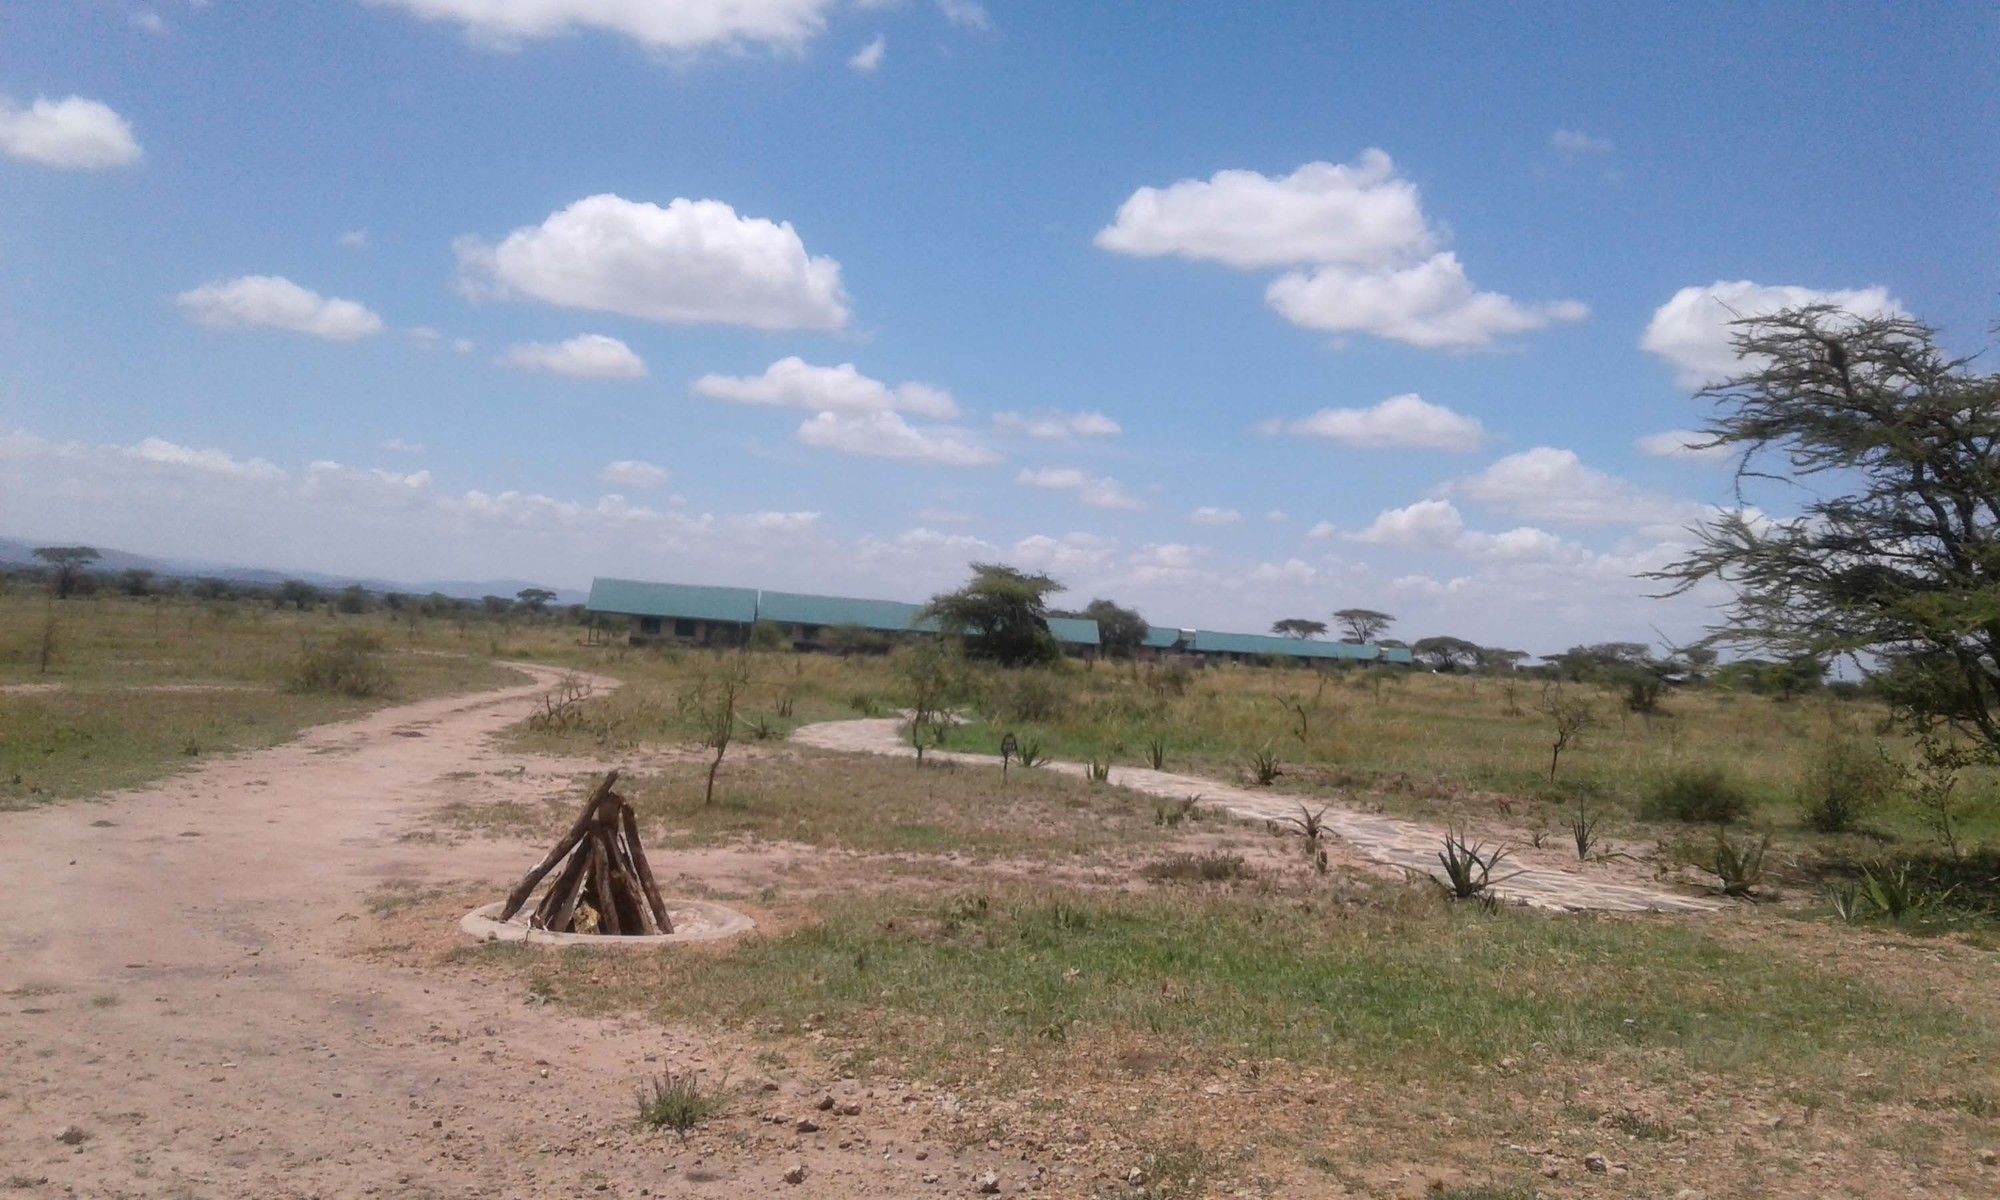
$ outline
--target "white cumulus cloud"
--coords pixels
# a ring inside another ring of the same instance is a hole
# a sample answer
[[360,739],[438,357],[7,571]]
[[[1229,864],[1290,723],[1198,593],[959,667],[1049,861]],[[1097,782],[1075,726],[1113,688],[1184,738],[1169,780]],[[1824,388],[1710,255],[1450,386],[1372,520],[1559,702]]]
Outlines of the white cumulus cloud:
[[1737,452],[1729,445],[1709,445],[1711,438],[1697,431],[1676,429],[1643,436],[1635,440],[1634,445],[1639,452],[1651,457],[1688,459],[1706,461],[1722,461],[1730,458]]
[[760,376],[736,377],[711,374],[698,378],[692,386],[697,394],[734,403],[801,409],[818,413],[850,414],[893,412],[938,419],[950,419],[958,416],[958,407],[948,391],[921,382],[906,382],[893,387],[865,375],[849,362],[830,367],[810,365],[794,355],[772,363]]
[[1644,491],[1626,481],[1585,464],[1573,450],[1542,446],[1501,458],[1480,473],[1445,485],[1445,491],[1510,516],[1575,525],[1605,525],[1674,526],[1698,518],[1704,509],[1698,504]]
[[1243,269],[1293,268],[1268,285],[1265,301],[1279,314],[1300,327],[1338,334],[1364,334],[1430,349],[1467,350],[1488,347],[1498,338],[1585,318],[1588,309],[1574,301],[1530,304],[1474,287],[1455,254],[1441,248],[1446,236],[1426,218],[1416,186],[1399,175],[1389,155],[1370,148],[1354,164],[1308,163],[1284,178],[1238,169],[1135,191],[1094,241],[1102,249],[1139,257],[1175,256]]
[[514,368],[588,379],[642,379],[649,373],[643,359],[621,340],[604,335],[582,334],[559,343],[523,343],[508,348],[499,360],[502,364]]
[[1286,274],[1273,281],[1266,290],[1267,303],[1288,320],[1304,328],[1339,334],[1366,334],[1427,349],[1468,350],[1488,347],[1499,337],[1543,329],[1551,324],[1581,321],[1589,315],[1587,307],[1574,301],[1524,305],[1503,294],[1476,290],[1453,252],[1442,252],[1398,270],[1367,269],[1335,264]]
[[40,96],[25,108],[0,98],[0,152],[16,159],[58,169],[75,170],[98,170],[129,165],[143,157],[129,122],[104,103],[75,96],[54,100]]
[[155,465],[181,468],[205,474],[245,480],[275,480],[284,478],[284,472],[272,463],[259,458],[239,459],[219,449],[195,449],[156,437],[149,437],[122,450],[128,458]]
[[1060,441],[1083,437],[1104,437],[1120,435],[1122,427],[1114,420],[1098,411],[1069,412],[1043,412],[1027,415],[1010,412],[996,413],[993,419],[995,426],[1003,431],[1022,434],[1040,440]]
[[246,275],[234,279],[212,282],[179,294],[175,302],[190,321],[212,329],[273,328],[341,342],[363,339],[381,332],[384,321],[359,301],[324,297],[281,276]]
[[376,6],[401,8],[421,18],[460,24],[479,43],[504,50],[530,41],[588,30],[626,37],[650,50],[677,52],[756,45],[789,51],[797,50],[821,32],[832,0],[367,0]]
[[1239,511],[1213,506],[1202,506],[1195,509],[1190,515],[1190,522],[1198,526],[1211,527],[1219,527],[1242,524],[1244,518]]
[[1431,250],[1432,240],[1415,185],[1399,177],[1389,155],[1371,147],[1354,164],[1309,163],[1278,179],[1247,170],[1222,170],[1206,180],[1187,179],[1162,188],[1140,187],[1120,206],[1113,223],[1096,234],[1096,246],[1136,257],[1176,256],[1244,269],[1331,263],[1381,267]]
[[915,427],[894,411],[843,413],[821,412],[800,425],[795,436],[805,444],[854,455],[910,461],[949,466],[980,466],[997,462],[999,456],[953,431]]
[[1115,480],[1091,476],[1076,468],[1056,468],[1022,469],[1015,481],[1018,485],[1048,490],[1073,492],[1084,505],[1109,510],[1138,510],[1144,507],[1143,503]]
[[643,490],[654,489],[664,485],[670,476],[668,471],[654,464],[636,460],[618,460],[608,464],[599,472],[599,479],[607,485]]
[[880,67],[886,56],[886,37],[878,35],[859,50],[847,60],[849,68],[862,73],[873,73]]
[[791,224],[744,216],[722,201],[675,198],[666,207],[599,193],[551,214],[540,226],[518,228],[493,246],[467,236],[456,244],[463,286],[472,296],[525,297],[563,307],[611,313],[668,324],[732,325],[771,330],[842,328],[849,318],[837,260],[810,255]]
[[1405,393],[1366,408],[1327,408],[1291,421],[1267,421],[1259,427],[1266,434],[1285,434],[1329,439],[1352,447],[1370,449],[1429,449],[1458,452],[1474,451],[1485,440],[1485,429],[1477,419],[1426,401],[1414,393]]
[[1860,316],[1903,315],[1902,305],[1882,286],[1847,290],[1823,290],[1794,285],[1762,285],[1744,279],[1683,288],[1655,311],[1641,339],[1641,347],[1673,365],[1678,384],[1693,390],[1755,368],[1739,361],[1732,344],[1733,321],[1806,305],[1833,305]]
[[1429,499],[1418,501],[1404,508],[1383,510],[1366,530],[1348,535],[1349,540],[1376,545],[1441,547],[1453,544],[1464,530],[1463,518],[1455,506],[1447,500]]

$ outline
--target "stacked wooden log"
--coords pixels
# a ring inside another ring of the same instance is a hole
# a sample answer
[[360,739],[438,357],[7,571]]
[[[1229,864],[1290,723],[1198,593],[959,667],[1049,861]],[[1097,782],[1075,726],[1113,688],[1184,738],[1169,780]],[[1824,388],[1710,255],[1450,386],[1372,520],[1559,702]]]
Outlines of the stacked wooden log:
[[509,920],[520,911],[544,877],[556,873],[528,921],[532,928],[565,933],[593,933],[617,936],[671,934],[674,930],[642,846],[633,809],[627,801],[611,789],[619,773],[613,769],[594,786],[570,830],[509,894],[500,919]]

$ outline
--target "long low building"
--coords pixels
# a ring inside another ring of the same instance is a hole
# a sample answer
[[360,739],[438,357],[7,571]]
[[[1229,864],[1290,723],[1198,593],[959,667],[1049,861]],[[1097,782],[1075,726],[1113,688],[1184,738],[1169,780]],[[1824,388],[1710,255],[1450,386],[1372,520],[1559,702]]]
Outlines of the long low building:
[[[670,641],[693,645],[738,645],[746,643],[759,625],[774,629],[778,638],[800,649],[850,649],[871,636],[885,644],[895,637],[938,633],[937,622],[923,617],[923,606],[903,602],[724,587],[595,578],[585,608],[594,615],[626,618],[632,642]],[[1200,661],[1377,662],[1406,665],[1412,660],[1408,648],[1306,640],[1166,627],[1149,627],[1140,652],[1151,659],[1184,656]],[[1067,653],[1093,657],[1101,646],[1099,626],[1089,618],[1051,617],[1048,629]]]

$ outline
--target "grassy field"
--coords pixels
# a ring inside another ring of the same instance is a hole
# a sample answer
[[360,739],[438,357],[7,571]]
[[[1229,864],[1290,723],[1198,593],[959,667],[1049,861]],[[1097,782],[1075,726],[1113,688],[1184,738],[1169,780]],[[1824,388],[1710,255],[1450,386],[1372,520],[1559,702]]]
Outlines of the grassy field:
[[[140,784],[217,754],[275,744],[308,726],[357,714],[386,703],[497,685],[520,676],[490,663],[495,644],[481,629],[442,622],[392,623],[384,617],[282,611],[251,601],[138,600],[108,596],[52,602],[40,594],[17,589],[0,596],[0,808],[21,807]],[[380,640],[386,677],[379,695],[357,696],[300,690],[294,676],[306,649],[330,644],[344,632],[365,632]]]
[[[830,755],[782,741],[800,722],[892,714],[904,696],[893,660],[754,655],[713,804],[701,801],[708,756],[688,697],[736,663],[716,654],[584,646],[574,625],[416,620],[105,598],[59,605],[56,653],[46,675],[37,660],[47,602],[18,594],[0,602],[0,803],[17,806],[133,782],[393,700],[501,682],[495,658],[528,658],[618,677],[624,687],[584,698],[564,719],[518,730],[518,748],[622,766],[663,880],[754,910],[763,932],[731,944],[647,957],[447,947],[467,895],[428,890],[374,906],[387,945],[438,945],[427,965],[494,978],[585,1012],[636,1014],[753,1043],[762,1068],[813,1062],[866,1079],[920,1081],[957,1097],[952,1136],[1101,1164],[1099,1195],[1353,1195],[1481,1200],[1599,1194],[1728,1198],[1985,1194],[2000,1174],[2000,1005],[1993,926],[1976,888],[1926,916],[1840,920],[1798,860],[1935,859],[1933,841],[1903,799],[1886,799],[1857,834],[1830,837],[1801,829],[1791,796],[1830,734],[1875,745],[1881,714],[1864,703],[1692,691],[1669,695],[1663,715],[1622,714],[1612,692],[1589,694],[1602,717],[1547,782],[1547,731],[1534,684],[1423,675],[1335,677],[1231,668],[1188,676],[1116,666],[970,678],[951,748],[983,751],[1009,731],[1055,755],[1141,764],[1158,736],[1169,768],[1235,780],[1267,744],[1284,766],[1275,788],[1434,819],[1472,819],[1525,841],[1584,799],[1630,838],[1700,836],[1641,816],[1654,779],[1680,765],[1718,766],[1751,797],[1739,826],[1771,828],[1789,863],[1780,900],[1706,918],[1567,917],[1448,903],[1434,886],[1335,865],[1318,873],[1292,838],[1223,818],[1179,819],[1134,792],[1056,774]],[[301,652],[357,630],[379,638],[391,685],[375,697],[312,694],[294,687]],[[531,804],[458,803],[436,816],[459,835],[547,839],[570,818],[574,794]],[[710,1124],[743,1141],[757,1129],[755,1101],[723,1096]],[[1967,871],[1986,870],[1995,834],[1990,804],[1967,823]],[[1144,1190],[1118,1181],[1133,1160],[1149,1172]]]
[[[1587,703],[1597,722],[1565,750],[1553,782],[1548,771],[1553,724],[1543,710],[1545,686],[1536,680],[1359,670],[1322,677],[1309,672],[1232,666],[1191,672],[1108,663],[1031,672],[970,671],[955,705],[965,722],[948,733],[949,748],[993,755],[1006,732],[1056,758],[1144,766],[1157,738],[1166,770],[1247,783],[1253,756],[1268,751],[1283,771],[1271,785],[1277,793],[1351,803],[1439,822],[1470,822],[1513,836],[1562,839],[1580,805],[1608,836],[1647,842],[1706,841],[1710,828],[1649,816],[1648,801],[1667,779],[1681,772],[1711,768],[1745,801],[1738,827],[1769,831],[1780,848],[1844,861],[1936,849],[1935,838],[1905,789],[1888,789],[1849,833],[1823,834],[1803,822],[1798,796],[1825,746],[1838,742],[1861,756],[1908,762],[1913,750],[1878,704],[1829,694],[1786,701],[1706,687],[1670,692],[1655,714],[1631,714],[1613,688],[1563,684],[1563,695]],[[628,686],[590,702],[584,721],[559,736],[530,735],[527,746],[600,752],[688,742],[698,733],[679,699],[717,665],[717,654],[618,648],[570,651],[568,661],[623,678]],[[751,654],[738,744],[760,730],[777,738],[804,721],[893,714],[905,697],[892,661]],[[2000,845],[2000,794],[1990,771],[1967,772],[1960,832],[1967,845]]]

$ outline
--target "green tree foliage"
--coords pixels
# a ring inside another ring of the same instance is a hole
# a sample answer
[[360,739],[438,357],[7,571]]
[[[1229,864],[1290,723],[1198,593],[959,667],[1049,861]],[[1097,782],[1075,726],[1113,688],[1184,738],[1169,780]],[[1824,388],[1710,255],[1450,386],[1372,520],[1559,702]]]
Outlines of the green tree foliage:
[[1698,549],[1658,574],[1676,593],[1715,580],[1731,588],[1735,598],[1715,639],[1792,661],[1850,655],[1896,655],[1926,684],[1900,694],[1903,711],[1921,729],[1949,723],[2000,754],[2000,453],[2000,376],[1978,374],[1939,349],[1933,328],[1901,316],[1861,316],[1817,304],[1736,322],[1735,343],[1743,373],[1704,392],[1716,410],[1704,430],[1708,444],[1739,453],[1738,479],[1774,475],[1805,482],[1808,499],[1795,519],[1774,519],[1747,512],[1728,513],[1700,528]]
[[1417,640],[1411,647],[1413,656],[1435,670],[1449,672],[1464,669],[1477,661],[1482,649],[1478,645],[1467,640],[1449,636],[1433,636]]
[[556,597],[554,590],[538,587],[530,587],[519,590],[516,595],[516,602],[531,615],[541,615]]
[[1002,564],[973,563],[973,579],[962,588],[934,596],[922,615],[935,619],[946,634],[964,641],[966,655],[1012,666],[1051,662],[1060,658],[1060,647],[1047,626],[1047,596],[1061,590],[1061,585],[1044,574],[1030,574]]
[[1083,616],[1095,621],[1099,629],[1100,647],[1103,654],[1110,658],[1131,658],[1143,643],[1149,627],[1142,615],[1134,610],[1122,607],[1110,600],[1094,599],[1083,609]]
[[290,606],[302,610],[310,609],[316,605],[320,598],[320,590],[311,584],[298,580],[285,580],[272,593],[272,605],[279,608]]
[[34,557],[47,564],[51,570],[50,587],[56,598],[67,598],[78,590],[82,576],[90,564],[100,559],[100,553],[92,547],[82,545],[41,547],[33,551]]
[[1363,644],[1374,642],[1394,623],[1395,618],[1389,614],[1364,608],[1346,608],[1332,614],[1341,627],[1344,641]]
[[1279,620],[1272,623],[1271,634],[1303,640],[1308,640],[1325,634],[1329,628],[1325,622],[1301,618],[1288,618]]

